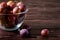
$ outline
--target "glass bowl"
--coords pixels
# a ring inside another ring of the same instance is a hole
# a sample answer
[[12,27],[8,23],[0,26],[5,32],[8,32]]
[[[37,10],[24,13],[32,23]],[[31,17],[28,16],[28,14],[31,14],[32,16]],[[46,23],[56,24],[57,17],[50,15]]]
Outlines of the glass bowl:
[[23,12],[22,12],[15,14],[1,14],[0,12],[0,29],[8,31],[10,31],[17,30],[20,26],[21,28],[21,26],[24,22],[25,17],[27,12],[28,12],[28,9],[27,9]]

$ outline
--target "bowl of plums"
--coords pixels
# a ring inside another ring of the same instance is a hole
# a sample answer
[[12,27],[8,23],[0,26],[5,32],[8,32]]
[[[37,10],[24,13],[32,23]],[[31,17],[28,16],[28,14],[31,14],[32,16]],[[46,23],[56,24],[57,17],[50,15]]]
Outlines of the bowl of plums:
[[8,2],[1,2],[0,5],[0,29],[4,30],[11,31],[18,29],[20,26],[21,28],[21,26],[24,22],[25,16],[28,10],[24,3],[20,1],[21,2],[10,1],[6,1]]

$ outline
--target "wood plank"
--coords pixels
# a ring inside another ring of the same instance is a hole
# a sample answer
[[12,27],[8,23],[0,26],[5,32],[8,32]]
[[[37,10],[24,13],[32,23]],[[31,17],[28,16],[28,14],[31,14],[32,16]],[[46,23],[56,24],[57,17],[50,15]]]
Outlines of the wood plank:
[[[17,31],[13,32],[9,32],[0,30],[0,40],[60,40],[60,0],[23,0],[23,1],[29,9],[29,11],[27,15],[25,16],[27,16],[25,20],[25,23],[30,26],[32,27],[31,32],[31,36],[36,36],[34,37],[40,36],[37,38],[25,38],[21,39]],[[41,37],[40,33],[42,29],[44,29],[45,28],[49,29],[50,33],[49,37],[47,38],[49,39],[43,38]],[[3,1],[3,0],[1,0],[0,1],[0,2]],[[5,1],[6,1],[8,0],[4,0]],[[17,0],[19,1],[21,0]],[[13,1],[14,1],[15,0],[13,0]]]
[[25,23],[33,28],[60,28],[60,20],[26,20]]

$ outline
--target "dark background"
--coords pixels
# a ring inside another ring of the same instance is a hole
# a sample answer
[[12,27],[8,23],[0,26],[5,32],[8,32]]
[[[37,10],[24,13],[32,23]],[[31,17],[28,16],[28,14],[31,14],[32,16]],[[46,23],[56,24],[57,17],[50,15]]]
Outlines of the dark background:
[[[31,38],[27,38],[21,39],[18,34],[13,33],[9,32],[6,32],[6,33],[3,31],[0,32],[0,35],[5,34],[2,36],[0,36],[0,39],[3,40],[60,40],[60,0],[23,0],[24,4],[26,4],[26,5],[29,9],[29,11],[26,16],[25,23],[31,27],[32,27],[31,32]],[[44,29],[45,28],[49,29],[50,33],[48,37],[49,38],[45,38],[41,37],[40,32],[43,28]],[[4,0],[0,0],[1,1],[6,1]],[[7,36],[8,35],[10,36]],[[33,38],[32,39],[32,37],[33,37]],[[36,37],[36,38],[35,39],[35,37]]]

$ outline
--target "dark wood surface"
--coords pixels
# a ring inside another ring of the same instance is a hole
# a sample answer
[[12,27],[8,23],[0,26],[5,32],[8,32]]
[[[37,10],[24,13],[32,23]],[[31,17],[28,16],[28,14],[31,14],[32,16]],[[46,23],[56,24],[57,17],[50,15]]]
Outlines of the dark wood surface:
[[[29,11],[26,16],[25,23],[31,27],[32,27],[31,32],[31,38],[20,38],[19,34],[16,30],[16,32],[8,32],[0,30],[0,40],[60,40],[60,0],[23,0],[23,1],[27,6],[29,9]],[[49,29],[50,33],[48,37],[45,38],[40,35],[40,31],[45,28]]]

